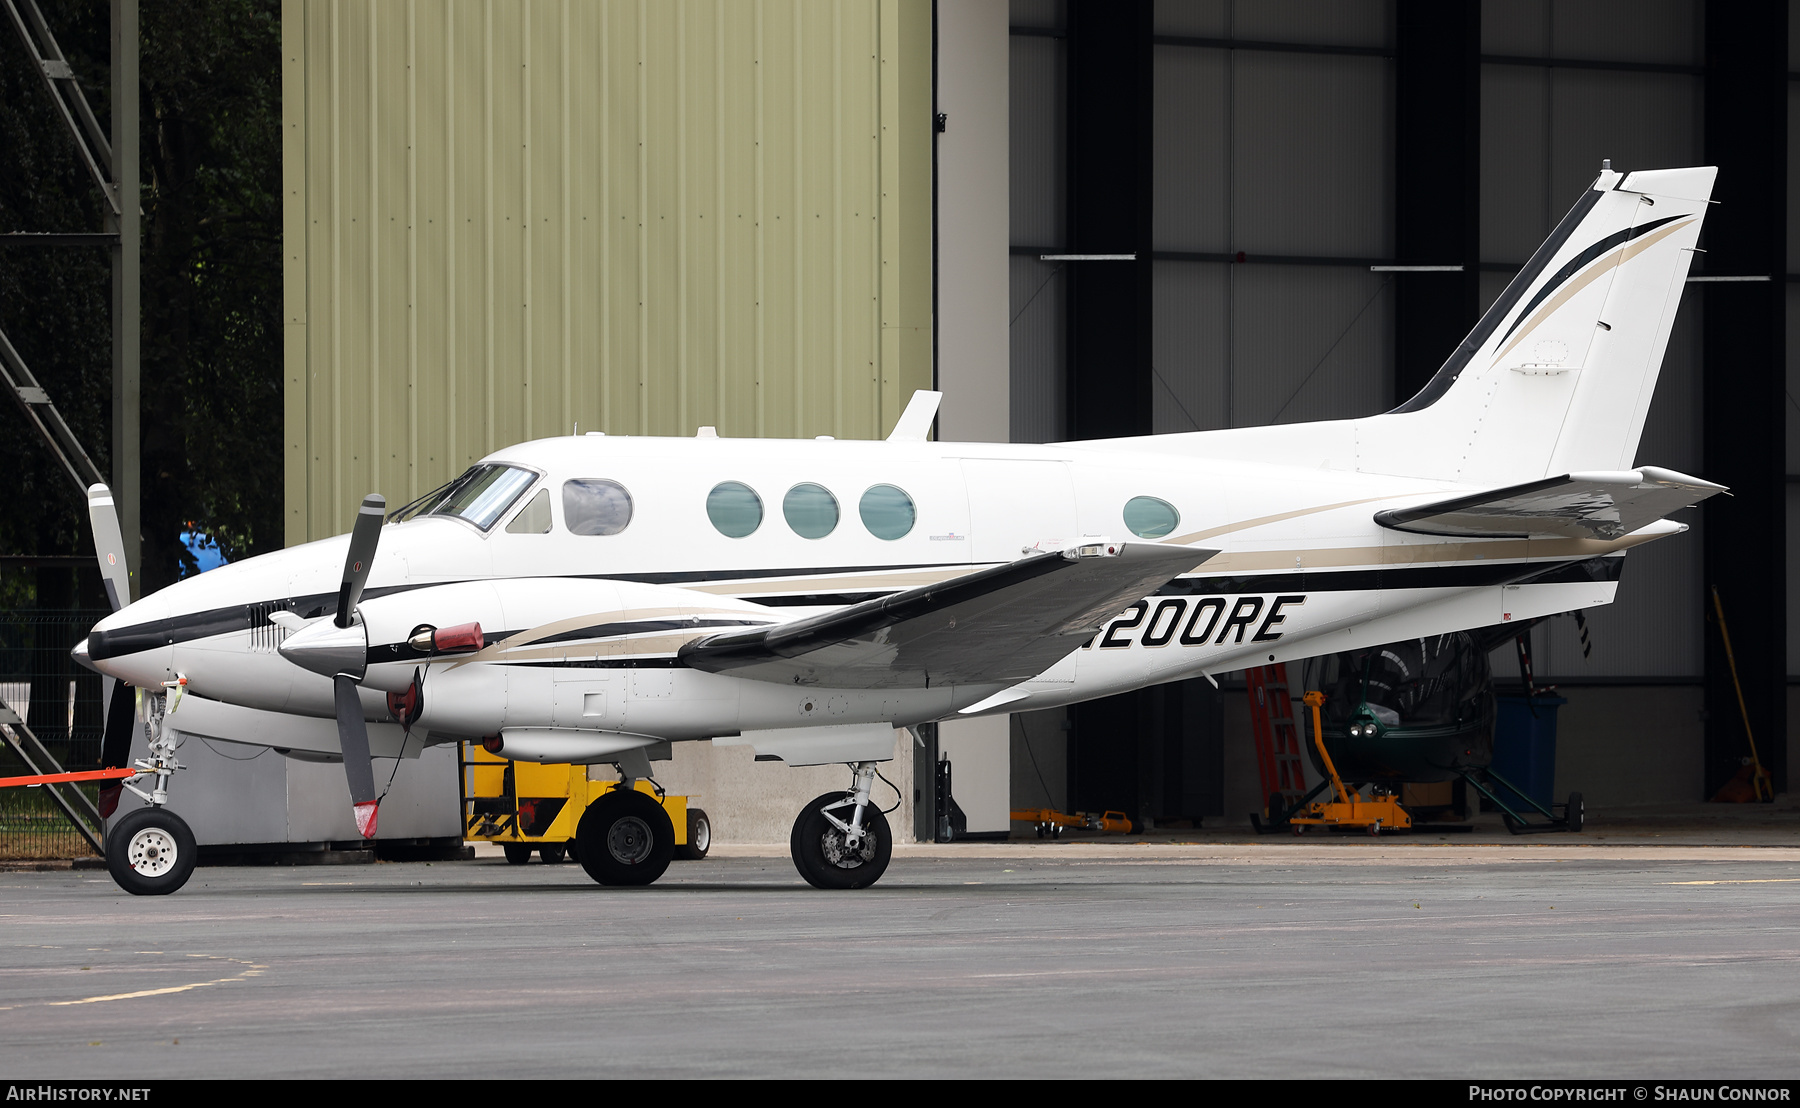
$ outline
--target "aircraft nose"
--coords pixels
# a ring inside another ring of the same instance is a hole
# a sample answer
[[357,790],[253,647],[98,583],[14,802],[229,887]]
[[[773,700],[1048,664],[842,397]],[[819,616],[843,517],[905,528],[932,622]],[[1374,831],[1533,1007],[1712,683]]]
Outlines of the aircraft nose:
[[101,672],[90,657],[87,638],[85,637],[72,648],[71,653],[73,660],[83,667],[95,673]]

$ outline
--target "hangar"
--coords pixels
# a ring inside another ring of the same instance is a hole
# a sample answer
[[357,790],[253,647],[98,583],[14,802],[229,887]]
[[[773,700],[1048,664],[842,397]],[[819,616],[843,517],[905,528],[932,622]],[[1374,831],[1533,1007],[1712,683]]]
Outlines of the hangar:
[[[497,447],[568,433],[880,438],[916,388],[943,390],[940,439],[1031,442],[1339,418],[1388,410],[1425,382],[1597,168],[1720,164],[1719,203],[1669,353],[1644,452],[1734,489],[1691,514],[1694,535],[1636,555],[1618,603],[1591,618],[1587,651],[1566,619],[1533,630],[1538,679],[1564,691],[1559,789],[1580,788],[1594,805],[1687,802],[1710,796],[1735,772],[1743,738],[1722,648],[1703,616],[1709,585],[1725,588],[1751,724],[1782,792],[1787,757],[1787,126],[1789,13],[1780,5],[1426,4],[1053,3],[898,0],[827,4],[358,4],[290,0],[282,9],[284,523],[289,544],[345,531],[362,491],[411,500]],[[1005,833],[1010,807],[1115,808],[1154,822],[1236,820],[1257,804],[1243,692],[1186,682],[1047,713],[944,725],[911,765],[911,832],[927,838],[937,823],[931,767],[946,754],[973,833]],[[809,776],[693,750],[676,761],[670,780],[709,799],[722,838],[775,840]]]

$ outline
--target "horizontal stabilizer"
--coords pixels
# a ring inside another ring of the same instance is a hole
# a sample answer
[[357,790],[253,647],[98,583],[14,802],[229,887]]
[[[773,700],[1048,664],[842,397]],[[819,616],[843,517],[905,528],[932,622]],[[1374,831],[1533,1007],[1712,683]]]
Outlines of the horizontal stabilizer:
[[1723,486],[1665,469],[1645,467],[1631,471],[1570,474],[1411,507],[1377,512],[1375,522],[1391,529],[1425,534],[1468,537],[1616,539],[1725,490]]
[[976,684],[1013,684],[1042,672],[1125,608],[1216,554],[1216,550],[1148,543],[1102,543],[1037,554],[939,583],[921,586],[792,623],[714,635],[683,646],[680,659],[693,668],[778,683],[839,688],[918,688]]

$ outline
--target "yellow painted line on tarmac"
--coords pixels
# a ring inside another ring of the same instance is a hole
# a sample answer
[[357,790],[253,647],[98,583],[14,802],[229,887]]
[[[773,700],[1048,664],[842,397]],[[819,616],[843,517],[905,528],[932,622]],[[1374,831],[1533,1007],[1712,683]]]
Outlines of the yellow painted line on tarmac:
[[138,998],[176,994],[218,984],[242,982],[260,975],[268,966],[233,958],[222,958],[218,956],[189,953],[188,957],[232,962],[247,967],[239,973],[229,977],[160,988],[97,996],[66,1001],[45,1002],[45,1006],[71,1006]]
[[1800,882],[1800,878],[1784,878],[1782,879],[1727,879],[1672,882],[1664,882],[1665,885],[1719,885],[1742,884],[1771,883],[1791,883]]
[[48,1002],[48,1006],[69,1006],[178,993],[217,984],[243,980],[242,975],[229,978],[212,980],[179,986],[125,993],[100,996],[60,1002]]

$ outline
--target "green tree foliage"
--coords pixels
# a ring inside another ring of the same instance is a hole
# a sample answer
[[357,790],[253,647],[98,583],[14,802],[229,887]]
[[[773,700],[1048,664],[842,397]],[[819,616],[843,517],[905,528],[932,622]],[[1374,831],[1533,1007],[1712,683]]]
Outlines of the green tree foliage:
[[[179,539],[189,525],[214,536],[229,559],[280,547],[282,531],[280,20],[276,0],[158,0],[141,5],[140,102],[142,244],[142,519],[144,587],[160,588],[192,565]],[[104,249],[13,248],[0,255],[0,327],[4,327],[104,472],[110,472],[110,269]],[[0,231],[99,230],[103,205],[12,28],[0,29]],[[0,432],[0,461],[14,477],[16,512],[0,513],[0,550],[36,553],[85,553],[85,506],[15,412],[0,412],[18,433]],[[109,120],[109,6],[102,0],[39,2],[101,121]]]

